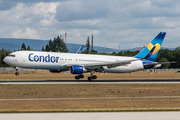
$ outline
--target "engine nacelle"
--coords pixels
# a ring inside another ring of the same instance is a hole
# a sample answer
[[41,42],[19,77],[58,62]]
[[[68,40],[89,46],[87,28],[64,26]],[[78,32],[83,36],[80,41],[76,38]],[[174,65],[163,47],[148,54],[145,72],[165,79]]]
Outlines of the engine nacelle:
[[60,73],[62,71],[58,70],[48,70],[52,73]]
[[72,65],[74,66],[71,66],[70,70],[71,74],[81,74],[87,72],[87,70],[82,66],[76,65]]

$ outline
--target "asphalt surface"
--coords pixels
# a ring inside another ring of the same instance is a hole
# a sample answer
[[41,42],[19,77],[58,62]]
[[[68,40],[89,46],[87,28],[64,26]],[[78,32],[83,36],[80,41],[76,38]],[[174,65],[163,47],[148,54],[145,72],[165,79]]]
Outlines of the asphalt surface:
[[75,113],[77,112],[71,113],[0,113],[0,120],[180,120],[180,112],[178,111],[168,111],[164,112],[83,112]]
[[139,80],[133,79],[135,80],[95,80],[91,81],[85,80],[6,80],[2,81],[1,79],[0,84],[148,84],[153,83],[151,84],[162,83],[167,84],[180,83],[180,79],[151,79]]

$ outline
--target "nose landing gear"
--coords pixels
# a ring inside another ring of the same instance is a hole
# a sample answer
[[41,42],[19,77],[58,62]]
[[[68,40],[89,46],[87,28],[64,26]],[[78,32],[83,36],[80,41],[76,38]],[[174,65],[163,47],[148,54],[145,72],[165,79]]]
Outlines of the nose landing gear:
[[14,74],[17,76],[20,74],[17,72]]
[[15,73],[16,76],[20,75],[19,74],[18,70],[19,68],[18,67],[14,67],[16,72]]

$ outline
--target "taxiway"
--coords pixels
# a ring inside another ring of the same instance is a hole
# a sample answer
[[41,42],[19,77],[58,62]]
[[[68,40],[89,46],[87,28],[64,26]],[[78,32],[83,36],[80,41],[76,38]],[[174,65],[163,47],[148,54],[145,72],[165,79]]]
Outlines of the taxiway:
[[164,112],[86,112],[62,113],[1,113],[0,116],[0,120],[30,120],[34,119],[39,120],[57,120],[61,119],[66,120],[179,120],[180,118],[180,112],[178,111],[168,111]]

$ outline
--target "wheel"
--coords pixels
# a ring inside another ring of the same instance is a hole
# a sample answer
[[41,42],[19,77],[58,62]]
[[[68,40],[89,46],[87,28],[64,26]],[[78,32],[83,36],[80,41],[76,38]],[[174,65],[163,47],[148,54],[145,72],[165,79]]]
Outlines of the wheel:
[[92,77],[88,77],[88,81],[92,81],[93,78]]
[[84,78],[84,75],[79,75],[80,78]]
[[93,79],[97,79],[97,76],[95,75],[94,74]]
[[80,79],[80,77],[79,76],[75,76],[75,79]]
[[17,76],[20,74],[17,72],[14,74]]

